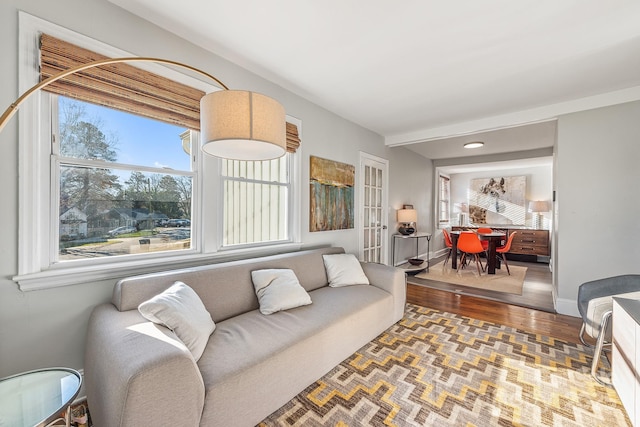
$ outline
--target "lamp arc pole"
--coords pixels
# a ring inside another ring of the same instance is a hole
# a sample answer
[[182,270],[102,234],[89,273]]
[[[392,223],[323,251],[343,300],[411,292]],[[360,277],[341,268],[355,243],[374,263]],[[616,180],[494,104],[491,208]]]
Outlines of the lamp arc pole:
[[73,74],[90,68],[117,63],[132,62],[151,62],[162,63],[187,69],[204,76],[214,81],[225,90],[230,90],[224,83],[214,76],[204,71],[192,66],[175,61],[161,58],[149,57],[120,57],[94,61],[73,67],[61,72],[42,81],[32,87],[26,91],[9,106],[0,117],[0,133],[6,124],[18,110],[21,104],[25,102],[33,93],[63,78]]
[[166,64],[187,69],[210,79],[219,85],[223,90],[210,93],[203,96],[200,110],[202,141],[202,149],[205,153],[218,157],[239,160],[267,160],[280,157],[286,153],[286,127],[284,107],[277,101],[267,96],[249,91],[231,90],[220,80],[214,76],[197,68],[177,61],[153,57],[120,57],[93,61],[67,69],[38,83],[26,91],[9,106],[0,117],[0,132],[24,102],[35,92],[69,75],[97,66],[128,62],[153,62]]

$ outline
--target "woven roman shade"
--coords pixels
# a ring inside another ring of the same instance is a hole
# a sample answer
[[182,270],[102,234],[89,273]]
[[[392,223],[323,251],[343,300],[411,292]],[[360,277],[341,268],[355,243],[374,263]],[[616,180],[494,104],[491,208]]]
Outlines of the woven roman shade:
[[297,126],[288,122],[286,124],[286,148],[287,152],[294,153],[296,152],[300,145],[301,141],[299,137],[298,130]]
[[[71,75],[47,86],[44,90],[61,95],[132,113],[195,130],[200,130],[200,99],[205,95],[202,91],[130,65],[121,63],[91,68]],[[41,62],[40,77],[44,79],[72,67],[107,57],[43,33],[40,40]]]
[[[206,94],[199,90],[164,77],[124,63],[118,63],[91,68],[78,72],[52,83],[43,89],[53,93],[158,120],[194,130],[200,130],[200,100]],[[40,39],[41,68],[39,77],[43,80],[75,66],[98,60],[107,59],[107,57],[43,33]],[[296,124],[286,123],[286,147],[288,152],[295,153],[301,143]]]

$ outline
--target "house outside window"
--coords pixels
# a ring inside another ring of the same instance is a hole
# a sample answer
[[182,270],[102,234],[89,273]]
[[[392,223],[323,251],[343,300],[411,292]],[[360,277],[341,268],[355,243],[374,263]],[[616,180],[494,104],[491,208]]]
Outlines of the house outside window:
[[197,132],[143,117],[52,94],[56,108],[52,108],[54,136],[51,151],[54,159],[51,178],[55,188],[52,200],[58,200],[58,216],[61,221],[57,231],[59,246],[54,262],[176,250],[191,249],[191,206],[194,178],[198,175],[191,153],[191,139],[199,137]]

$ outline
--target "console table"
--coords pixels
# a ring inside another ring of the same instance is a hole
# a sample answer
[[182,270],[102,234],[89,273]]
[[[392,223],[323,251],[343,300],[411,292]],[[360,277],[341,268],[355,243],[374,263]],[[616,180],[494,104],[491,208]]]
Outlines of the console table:
[[60,419],[60,414],[66,410],[65,422],[67,427],[70,425],[71,404],[78,394],[82,381],[80,373],[72,369],[64,368],[50,368],[31,371],[0,379],[0,425],[45,427]]
[[612,352],[612,382],[634,427],[640,427],[640,300],[636,300],[614,297],[613,301]]
[[415,240],[416,246],[416,258],[419,258],[419,243],[420,239],[427,239],[427,259],[422,263],[418,265],[411,264],[407,261],[397,267],[404,269],[408,274],[414,274],[426,269],[428,272],[429,266],[429,260],[431,233],[417,232],[409,235],[397,234],[393,234],[392,247],[392,265],[395,266],[396,248],[396,240],[401,238],[400,242],[406,239],[412,240],[411,239]]

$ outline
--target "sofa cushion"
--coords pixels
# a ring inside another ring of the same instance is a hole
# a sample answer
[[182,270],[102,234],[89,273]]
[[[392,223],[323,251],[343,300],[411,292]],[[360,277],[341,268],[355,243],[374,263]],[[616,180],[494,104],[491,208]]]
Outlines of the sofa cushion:
[[328,278],[329,286],[334,287],[369,284],[370,283],[367,277],[364,273],[359,261],[353,254],[334,254],[330,255],[323,255],[323,259]]
[[261,313],[267,315],[280,311],[311,304],[312,302],[309,295],[300,284],[293,270],[287,269],[264,269],[264,270],[251,271],[252,279],[257,297],[258,297]]
[[215,324],[198,295],[185,283],[177,281],[176,283],[161,293],[140,304],[138,308],[143,317],[152,322],[163,325],[172,330],[190,351],[196,361],[200,359],[211,334],[215,328]]
[[276,313],[270,316],[262,316],[257,310],[243,314],[216,324],[216,331],[210,338],[202,358],[198,363],[206,385],[215,384],[226,378],[237,374],[272,357],[276,354],[300,341],[309,339],[333,324],[352,325],[359,323],[357,319],[360,311],[374,307],[383,300],[385,308],[392,305],[393,299],[392,295],[376,287],[365,285],[357,285],[348,287],[334,288],[326,287],[310,292],[314,304]]
[[218,323],[201,359],[197,362],[205,385],[205,403],[200,425],[256,425],[265,417],[293,397],[359,348],[374,338],[392,324],[388,313],[392,313],[394,300],[392,295],[374,286],[366,285],[357,285],[336,288],[324,287],[310,292],[313,304],[264,316],[255,310]]

